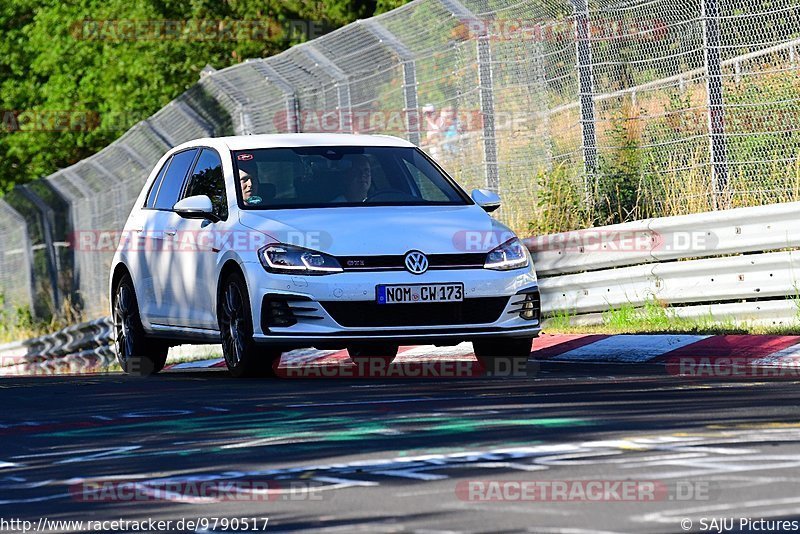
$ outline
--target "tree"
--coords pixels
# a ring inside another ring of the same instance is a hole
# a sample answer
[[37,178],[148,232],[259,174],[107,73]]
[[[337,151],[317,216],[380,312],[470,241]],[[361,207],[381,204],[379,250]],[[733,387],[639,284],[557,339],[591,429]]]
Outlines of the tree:
[[405,0],[356,1],[248,0],[79,0],[68,4],[55,1],[14,0],[0,5],[0,194],[17,184],[40,178],[99,151],[139,121],[151,115],[196,82],[202,69],[208,64],[220,69],[253,57],[266,57],[360,18],[370,17],[378,8],[394,7]]

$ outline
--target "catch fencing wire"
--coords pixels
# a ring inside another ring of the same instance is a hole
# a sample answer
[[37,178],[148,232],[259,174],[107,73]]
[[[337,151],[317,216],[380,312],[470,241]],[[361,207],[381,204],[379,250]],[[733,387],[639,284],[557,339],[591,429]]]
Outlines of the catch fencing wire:
[[[521,233],[574,229],[580,225],[796,200],[800,198],[800,121],[797,114],[800,97],[800,4],[788,1],[726,0],[538,0],[417,0],[381,16],[360,21],[266,59],[255,59],[218,71],[208,67],[195,86],[96,155],[44,179],[63,200],[30,203],[48,224],[64,220],[70,235],[118,233],[155,161],[169,148],[196,137],[303,131],[387,133],[413,140],[434,156],[465,188],[488,187],[504,196],[499,218]],[[7,306],[28,307],[53,276],[47,269],[35,267],[31,234],[21,213],[10,204],[0,201],[0,290]],[[108,315],[107,274],[113,252],[100,246],[65,248],[60,237],[45,243],[46,265],[74,265],[71,287],[62,288],[60,296],[78,305],[86,318]],[[58,286],[49,300],[58,303]]]

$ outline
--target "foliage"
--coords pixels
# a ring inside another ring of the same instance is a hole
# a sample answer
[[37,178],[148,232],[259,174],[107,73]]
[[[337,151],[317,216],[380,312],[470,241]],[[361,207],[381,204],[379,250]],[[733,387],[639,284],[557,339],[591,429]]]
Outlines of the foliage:
[[584,228],[591,226],[594,218],[592,208],[586,204],[582,178],[574,176],[569,172],[573,169],[569,163],[562,162],[549,171],[539,173],[536,177],[536,207],[533,218],[528,225],[527,231],[534,235],[542,235]]

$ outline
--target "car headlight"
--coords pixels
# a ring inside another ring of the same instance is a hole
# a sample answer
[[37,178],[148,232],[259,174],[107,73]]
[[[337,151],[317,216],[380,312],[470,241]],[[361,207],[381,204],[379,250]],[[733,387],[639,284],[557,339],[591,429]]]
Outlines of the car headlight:
[[343,271],[338,261],[333,256],[317,251],[291,245],[279,244],[272,244],[260,249],[258,254],[259,259],[266,270],[273,273],[288,274],[322,275],[336,273]]
[[519,239],[515,237],[498,246],[488,253],[484,266],[484,268],[496,270],[511,270],[526,267],[529,263],[529,254]]

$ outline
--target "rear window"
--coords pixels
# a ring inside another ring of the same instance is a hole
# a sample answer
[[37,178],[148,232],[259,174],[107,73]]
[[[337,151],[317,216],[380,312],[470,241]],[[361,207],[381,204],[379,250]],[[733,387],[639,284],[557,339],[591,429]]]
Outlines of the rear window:
[[471,203],[468,196],[448,177],[440,171],[415,147],[338,147],[308,147],[243,150],[234,152],[237,173],[238,195],[245,209],[260,209],[384,205],[462,205]]

